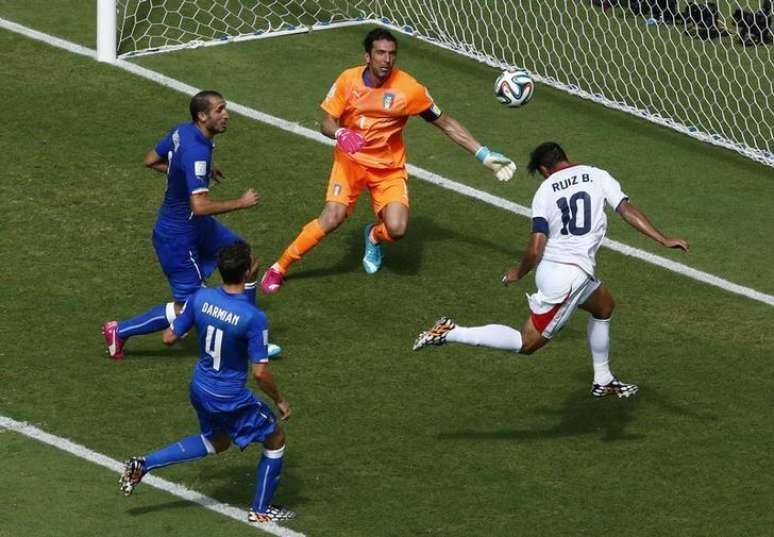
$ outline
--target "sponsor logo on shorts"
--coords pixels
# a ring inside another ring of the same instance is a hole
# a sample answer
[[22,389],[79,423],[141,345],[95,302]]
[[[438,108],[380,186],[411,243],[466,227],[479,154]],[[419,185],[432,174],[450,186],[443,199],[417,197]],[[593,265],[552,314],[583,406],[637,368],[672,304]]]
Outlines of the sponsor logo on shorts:
[[339,196],[341,193],[342,188],[340,184],[334,184],[332,190],[333,196]]

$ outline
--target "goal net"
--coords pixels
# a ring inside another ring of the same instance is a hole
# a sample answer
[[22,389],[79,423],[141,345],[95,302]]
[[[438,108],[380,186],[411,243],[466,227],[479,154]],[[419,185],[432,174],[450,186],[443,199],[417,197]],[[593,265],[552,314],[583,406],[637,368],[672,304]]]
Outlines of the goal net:
[[657,0],[369,0],[116,0],[118,56],[122,57],[292,33],[357,24],[380,24],[499,68],[517,67],[528,69],[538,81],[615,109],[622,110],[714,144],[729,148],[766,165],[774,166],[774,60],[768,0],[745,0],[722,2],[719,10],[700,2]]

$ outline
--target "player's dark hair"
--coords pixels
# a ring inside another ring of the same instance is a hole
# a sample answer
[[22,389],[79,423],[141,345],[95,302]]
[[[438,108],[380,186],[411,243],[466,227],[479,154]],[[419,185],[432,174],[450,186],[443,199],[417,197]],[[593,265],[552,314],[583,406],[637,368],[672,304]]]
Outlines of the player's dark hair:
[[530,159],[527,167],[529,174],[534,174],[538,171],[540,166],[550,169],[554,168],[558,163],[567,160],[567,156],[565,152],[557,142],[544,142],[533,150],[530,155]]
[[251,267],[251,250],[249,245],[243,241],[238,241],[220,249],[218,256],[218,268],[224,283],[229,284],[238,284],[243,282],[245,274]]
[[212,90],[205,90],[199,92],[192,97],[190,101],[189,108],[192,121],[196,122],[198,117],[198,112],[208,112],[211,108],[211,98],[216,98],[223,99],[223,96],[219,92]]
[[397,49],[398,42],[394,35],[384,28],[375,28],[367,34],[363,42],[365,52],[370,54],[375,41],[386,40],[395,43]]

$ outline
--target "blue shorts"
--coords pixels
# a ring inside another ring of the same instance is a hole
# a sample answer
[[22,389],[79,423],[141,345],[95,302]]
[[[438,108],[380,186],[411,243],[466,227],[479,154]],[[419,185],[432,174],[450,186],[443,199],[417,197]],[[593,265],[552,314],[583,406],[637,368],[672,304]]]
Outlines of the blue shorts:
[[213,396],[193,381],[190,386],[190,401],[198,416],[201,434],[210,440],[225,432],[242,451],[252,442],[262,442],[276,430],[277,424],[276,419],[270,408],[246,388],[233,397],[223,398]]
[[175,301],[183,301],[203,286],[205,281],[214,271],[217,267],[217,256],[220,249],[242,239],[224,225],[213,218],[209,218],[201,224],[199,241],[192,241],[188,238],[162,235],[154,230],[152,242],[163,271],[167,278]]

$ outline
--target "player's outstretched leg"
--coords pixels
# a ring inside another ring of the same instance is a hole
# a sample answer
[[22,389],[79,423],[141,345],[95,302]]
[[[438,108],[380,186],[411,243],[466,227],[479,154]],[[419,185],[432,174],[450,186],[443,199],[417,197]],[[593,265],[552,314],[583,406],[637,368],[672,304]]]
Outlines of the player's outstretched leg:
[[456,327],[455,321],[451,317],[445,316],[441,316],[429,330],[421,332],[415,341],[413,348],[415,351],[431,345],[438,346],[445,344],[448,332]]
[[370,224],[365,226],[364,231],[364,255],[362,261],[365,272],[369,274],[375,274],[381,268],[383,256],[382,255],[382,247],[381,243],[376,242],[371,238],[372,230],[375,226],[375,224]]
[[610,395],[615,395],[619,398],[629,397],[637,393],[639,389],[637,385],[622,383],[617,377],[613,376],[613,380],[607,384],[603,385],[593,383],[591,392],[592,396],[601,398]]
[[[284,277],[292,264],[298,261],[318,244],[325,236],[342,222],[346,216],[346,205],[341,205],[342,209],[329,208],[328,205],[337,206],[341,204],[328,204],[319,218],[311,221],[304,226],[299,234],[285,250],[280,257],[264,274],[261,280],[261,288],[264,294],[278,293],[284,282]],[[337,216],[329,218],[325,216],[330,212],[335,212]],[[320,219],[324,219],[327,227],[323,228]],[[331,218],[333,223],[329,222]]]
[[135,488],[141,481],[145,473],[145,459],[142,457],[131,457],[125,462],[123,471],[119,483],[120,491],[126,496],[130,496]]
[[111,358],[119,360],[124,358],[123,348],[126,342],[130,337],[158,332],[167,328],[177,315],[174,302],[157,305],[141,315],[122,321],[108,321],[103,323],[102,330],[108,354]]

